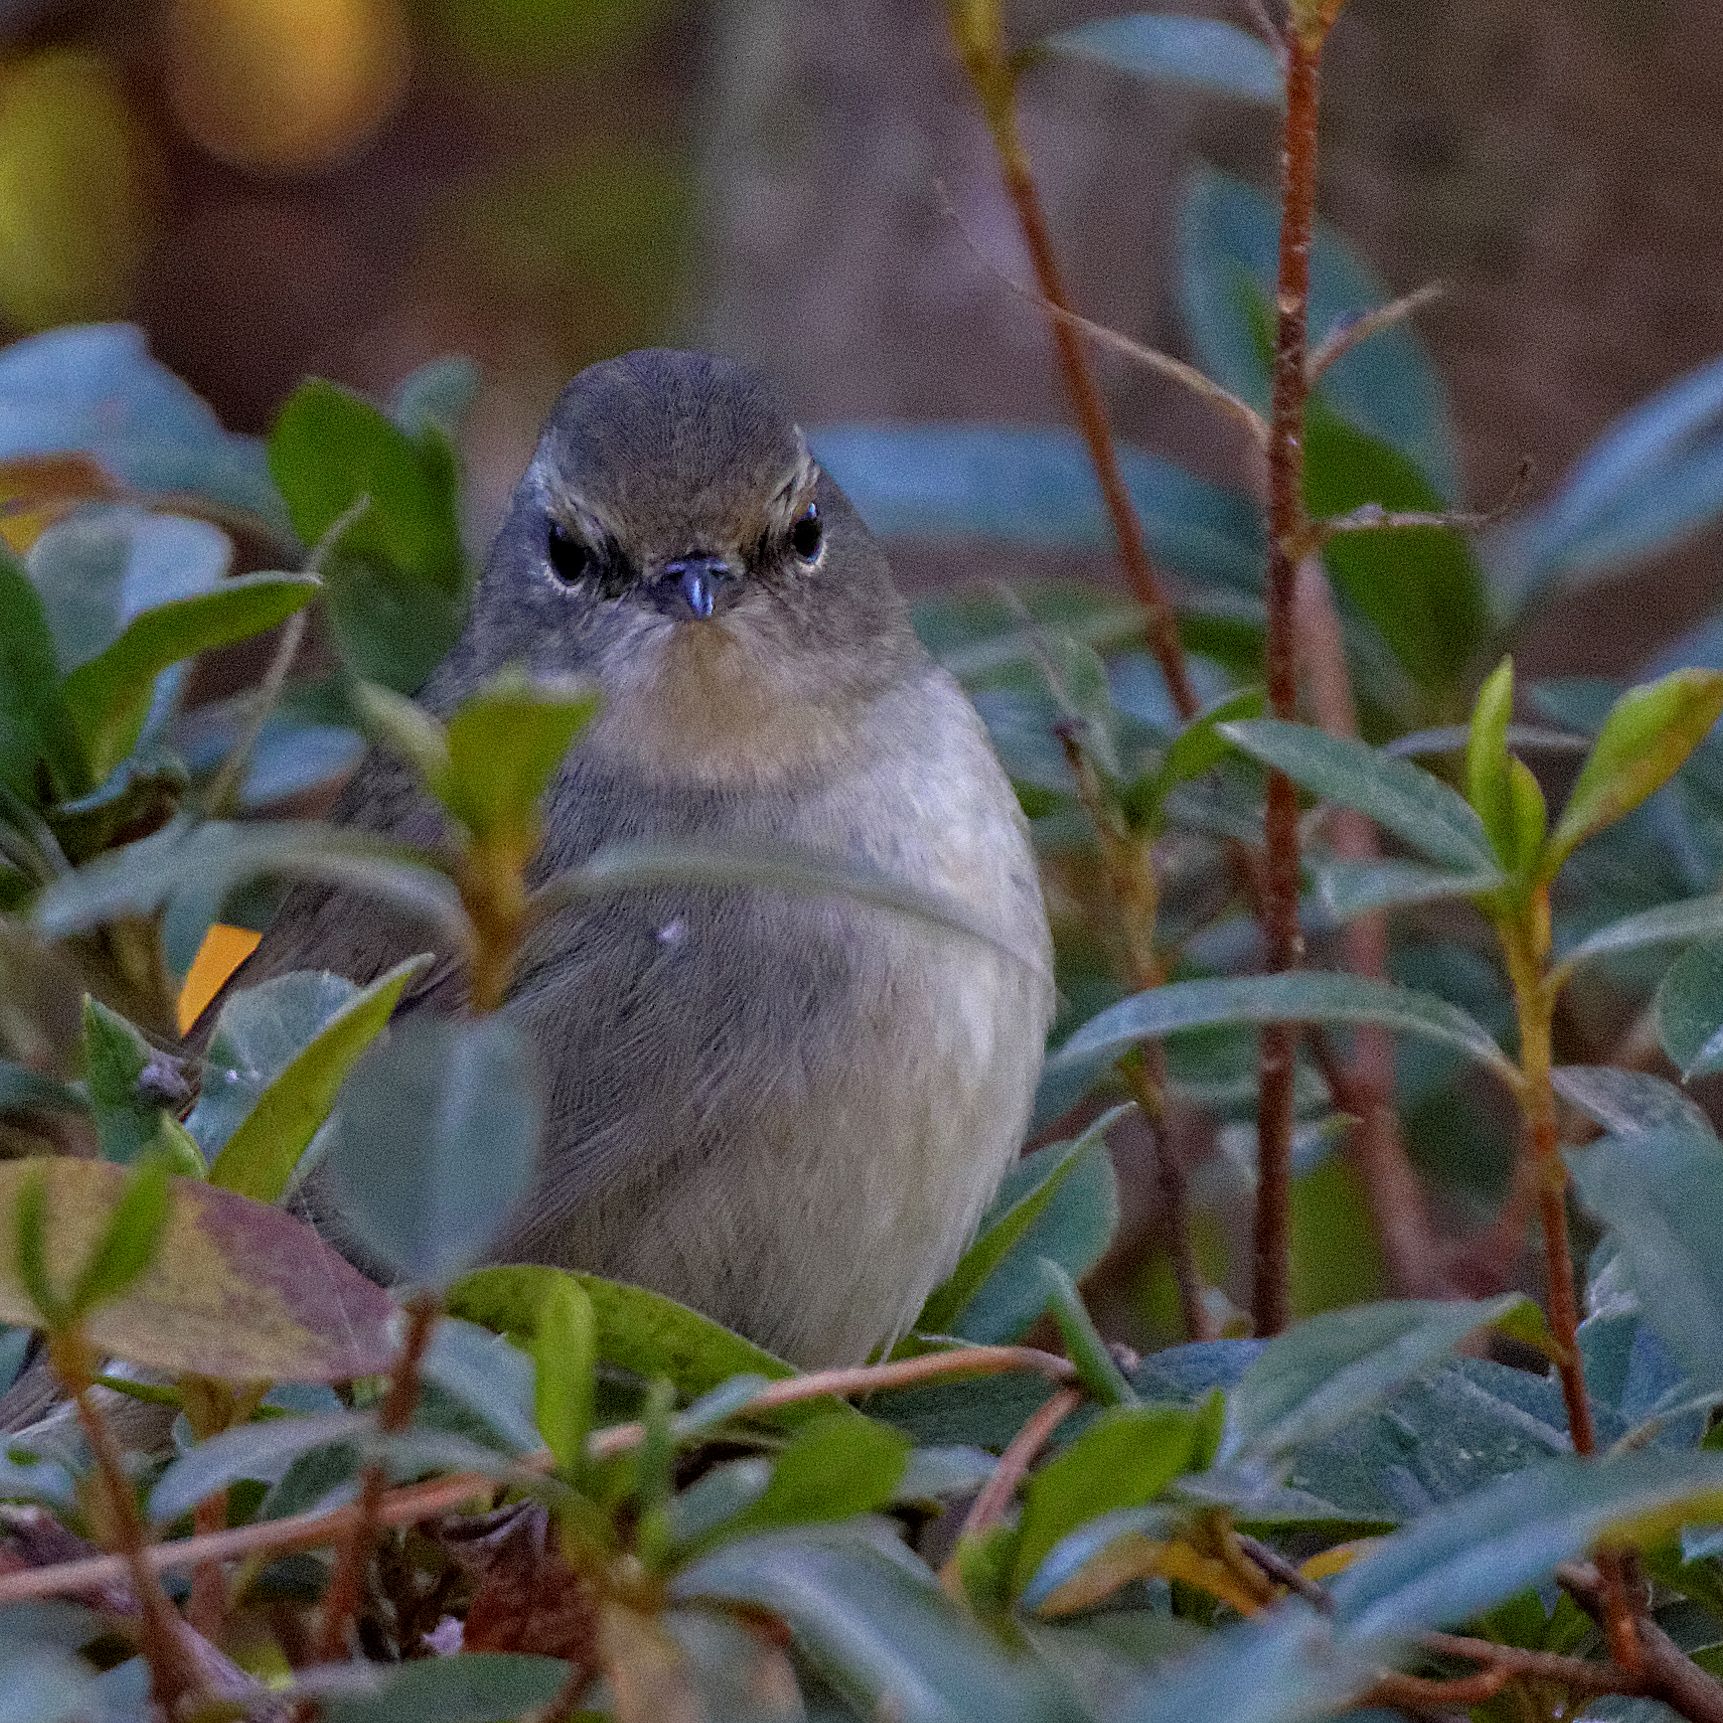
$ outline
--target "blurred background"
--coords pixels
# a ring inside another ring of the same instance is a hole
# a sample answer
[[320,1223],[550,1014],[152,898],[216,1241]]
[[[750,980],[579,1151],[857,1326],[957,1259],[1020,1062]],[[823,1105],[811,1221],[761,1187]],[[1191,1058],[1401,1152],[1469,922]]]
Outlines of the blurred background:
[[[487,379],[467,440],[478,519],[487,520],[521,466],[538,421],[562,379],[589,359],[647,341],[703,341],[763,364],[809,420],[890,417],[1058,418],[1041,322],[994,272],[1025,273],[984,134],[931,0],[0,0],[0,335],[123,316],[239,430],[261,430],[297,378],[312,371],[381,393],[433,354],[471,352]],[[1440,277],[1451,291],[1419,321],[1451,392],[1469,494],[1499,498],[1523,455],[1546,486],[1615,414],[1722,348],[1723,11],[1703,0],[1354,0],[1328,58],[1323,209],[1397,292]],[[1270,184],[1274,129],[1261,113],[1068,59],[1042,65],[1024,82],[1025,129],[1081,305],[1157,346],[1183,347],[1173,277],[1177,191],[1197,159]],[[1615,670],[1716,602],[1716,541],[1707,536],[1539,620],[1522,646],[1545,672]],[[1214,480],[1247,482],[1239,451],[1177,391],[1110,362],[1107,376],[1122,428],[1144,446]],[[1082,0],[1024,1],[1009,10],[1021,41],[1108,9]],[[910,585],[940,579],[951,552],[900,553]]]

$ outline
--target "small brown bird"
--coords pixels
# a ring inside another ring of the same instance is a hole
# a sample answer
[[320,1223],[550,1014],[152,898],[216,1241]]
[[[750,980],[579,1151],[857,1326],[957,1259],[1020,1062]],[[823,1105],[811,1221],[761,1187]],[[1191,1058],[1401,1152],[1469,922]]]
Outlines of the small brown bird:
[[[629,839],[785,844],[837,854],[956,900],[1019,956],[858,901],[759,887],[652,887],[562,909],[531,932],[503,1010],[537,1045],[547,1132],[537,1187],[498,1256],[592,1270],[670,1293],[802,1365],[857,1361],[902,1331],[960,1253],[1023,1136],[1051,1009],[1049,937],[1026,826],[973,707],[917,642],[880,550],[765,382],[739,365],[700,354],[644,350],[589,368],[560,397],[488,560],[464,636],[421,697],[442,712],[502,667],[592,678],[605,703],[553,782],[534,881],[579,864],[603,844]],[[368,980],[423,942],[354,898],[302,887],[291,894],[241,979],[315,966]],[[401,837],[434,842],[441,819],[397,760],[373,752],[345,794],[338,817]],[[454,964],[441,964],[407,1008],[459,1009],[463,983]]]

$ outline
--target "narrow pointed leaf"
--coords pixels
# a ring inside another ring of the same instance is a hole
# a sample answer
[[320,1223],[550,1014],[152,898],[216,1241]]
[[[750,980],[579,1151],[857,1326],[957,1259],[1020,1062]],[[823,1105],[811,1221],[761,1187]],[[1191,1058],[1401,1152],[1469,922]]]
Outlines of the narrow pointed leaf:
[[1587,936],[1564,955],[1560,967],[1564,973],[1596,959],[1669,944],[1681,944],[1723,936],[1723,895],[1707,895],[1666,904],[1622,918]]
[[1331,1434],[1370,1409],[1412,1377],[1483,1328],[1509,1321],[1523,1322],[1536,1311],[1523,1296],[1512,1294],[1484,1302],[1402,1301],[1357,1306],[1313,1316],[1265,1345],[1230,1395],[1222,1460],[1283,1460],[1298,1448]]
[[1139,14],[1098,20],[1048,37],[1045,45],[1051,52],[1098,61],[1144,78],[1181,85],[1268,106],[1277,106],[1282,96],[1282,76],[1274,52],[1260,36],[1218,19],[1164,14]]
[[1628,690],[1610,711],[1575,784],[1551,838],[1544,864],[1545,873],[1552,876],[1578,844],[1628,814],[1670,778],[1723,714],[1723,672],[1681,669],[1649,685]]
[[1413,765],[1353,740],[1332,736],[1312,728],[1269,718],[1222,725],[1222,735],[1263,764],[1282,771],[1310,793],[1362,812],[1440,866],[1469,875],[1497,870],[1497,857],[1477,813],[1441,780]]
[[1439,998],[1389,983],[1322,972],[1295,972],[1281,975],[1235,977],[1172,983],[1135,995],[1098,1014],[1075,1033],[1048,1061],[1056,1069],[1102,1055],[1116,1056],[1138,1043],[1197,1029],[1289,1022],[1352,1024],[1372,1023],[1454,1047],[1513,1082],[1514,1067],[1486,1029],[1467,1013]]
[[730,1543],[683,1570],[673,1582],[673,1596],[684,1602],[710,1601],[765,1609],[786,1622],[800,1652],[866,1716],[888,1715],[907,1723],[1072,1723],[1081,1715],[1072,1703],[1050,1692],[1037,1664],[1013,1656],[945,1596],[926,1569],[853,1537],[767,1534]]
[[314,1135],[328,1117],[347,1074],[387,1023],[405,987],[429,960],[419,956],[399,966],[362,990],[329,975],[296,974],[279,977],[234,995],[223,1008],[207,1054],[203,1091],[186,1124],[207,1152],[216,1151],[210,1169],[211,1182],[264,1202],[280,1201]]
[[962,1316],[1051,1205],[1085,1155],[1105,1155],[1105,1132],[1129,1109],[1122,1107],[1110,1110],[1069,1143],[1052,1145],[1031,1157],[1022,1170],[1034,1176],[1002,1206],[998,1201],[984,1220],[979,1233],[944,1283],[931,1294],[914,1326],[919,1332],[935,1334],[956,1333]]
[[1323,861],[1311,867],[1321,904],[1336,921],[1351,920],[1365,914],[1463,898],[1474,899],[1498,889],[1506,882],[1500,870],[1464,873],[1398,860],[1367,862]]

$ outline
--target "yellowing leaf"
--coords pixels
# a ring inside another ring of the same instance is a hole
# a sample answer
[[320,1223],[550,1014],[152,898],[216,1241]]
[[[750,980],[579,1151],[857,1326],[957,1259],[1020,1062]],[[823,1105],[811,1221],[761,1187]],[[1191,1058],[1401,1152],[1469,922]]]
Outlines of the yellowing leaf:
[[1550,838],[1542,871],[1552,877],[1577,845],[1624,817],[1670,779],[1723,714],[1723,672],[1686,668],[1625,693],[1610,710]]
[[187,1034],[239,966],[254,951],[261,937],[253,931],[224,924],[216,924],[209,929],[186,976],[177,1004],[178,1025],[181,1034]]
[[[387,1370],[395,1349],[393,1301],[293,1215],[196,1181],[176,1177],[170,1182],[167,1219],[152,1263],[122,1294],[91,1313],[86,1330],[92,1346],[119,1359],[176,1374],[194,1374],[233,1381],[335,1382]],[[17,1210],[34,1182],[42,1187],[41,1228],[44,1271],[63,1297],[102,1239],[129,1180],[126,1169],[108,1162],[57,1157],[0,1163],[0,1320],[37,1326],[38,1313],[19,1273]]]
[[1328,1580],[1352,1566],[1354,1562],[1369,1554],[1380,1539],[1360,1539],[1344,1543],[1318,1553],[1300,1565],[1300,1572],[1305,1578],[1319,1582]]

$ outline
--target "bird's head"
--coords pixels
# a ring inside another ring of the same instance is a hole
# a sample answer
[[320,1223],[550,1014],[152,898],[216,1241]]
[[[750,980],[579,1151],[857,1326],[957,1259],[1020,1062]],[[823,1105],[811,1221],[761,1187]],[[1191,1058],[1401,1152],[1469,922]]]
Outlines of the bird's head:
[[843,495],[812,458],[806,440],[770,386],[745,366],[704,354],[649,349],[593,365],[564,389],[517,491],[480,587],[468,644],[481,663],[524,662],[537,673],[579,671],[596,678],[617,718],[643,747],[659,732],[678,761],[715,767],[714,749],[780,747],[888,686],[921,659],[882,555]]

